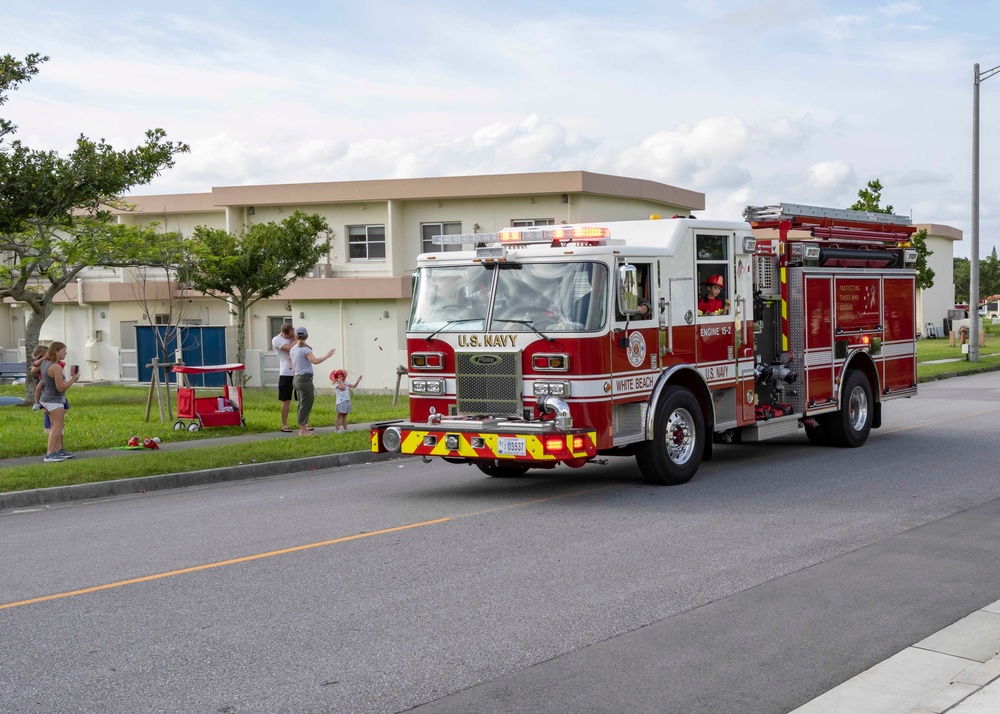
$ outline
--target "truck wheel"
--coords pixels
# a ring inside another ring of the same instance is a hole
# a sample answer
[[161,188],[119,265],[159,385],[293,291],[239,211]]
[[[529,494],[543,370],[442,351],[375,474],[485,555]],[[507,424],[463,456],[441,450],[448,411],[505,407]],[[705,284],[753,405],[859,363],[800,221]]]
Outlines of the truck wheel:
[[525,475],[529,468],[524,466],[516,466],[500,465],[496,460],[484,462],[477,462],[476,466],[485,474],[492,477],[519,477]]
[[874,413],[871,388],[866,376],[858,370],[853,370],[848,373],[843,392],[843,399],[840,411],[827,416],[827,429],[831,443],[837,446],[855,448],[864,444],[870,433]]
[[637,446],[636,459],[641,472],[650,483],[665,485],[678,485],[688,482],[694,475],[701,463],[704,452],[705,427],[701,410],[697,400],[689,391],[677,386],[668,386],[665,390],[654,420],[652,439]]

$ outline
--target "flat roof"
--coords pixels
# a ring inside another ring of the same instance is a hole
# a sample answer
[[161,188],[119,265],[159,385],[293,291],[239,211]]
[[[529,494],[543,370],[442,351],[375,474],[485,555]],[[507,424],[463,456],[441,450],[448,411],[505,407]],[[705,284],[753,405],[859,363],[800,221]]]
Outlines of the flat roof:
[[646,200],[679,207],[692,211],[705,209],[705,194],[652,181],[581,171],[548,172],[421,178],[213,187],[211,193],[152,195],[130,195],[124,198],[145,213],[215,210],[230,206],[251,206],[360,202],[367,201],[494,197],[547,194],[579,193]]

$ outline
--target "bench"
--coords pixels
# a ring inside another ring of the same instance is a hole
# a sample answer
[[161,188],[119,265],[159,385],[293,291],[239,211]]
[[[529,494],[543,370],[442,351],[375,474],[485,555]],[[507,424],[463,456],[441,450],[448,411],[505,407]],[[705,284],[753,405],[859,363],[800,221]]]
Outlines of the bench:
[[26,362],[0,362],[0,380],[14,380],[26,378]]

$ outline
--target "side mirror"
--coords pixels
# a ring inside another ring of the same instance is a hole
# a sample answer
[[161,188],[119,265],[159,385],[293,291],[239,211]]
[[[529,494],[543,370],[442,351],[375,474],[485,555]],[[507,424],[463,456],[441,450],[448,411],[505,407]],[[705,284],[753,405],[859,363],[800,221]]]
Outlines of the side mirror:
[[618,310],[622,315],[629,316],[638,312],[638,304],[639,300],[637,274],[637,270],[635,266],[626,264],[619,266],[617,300]]

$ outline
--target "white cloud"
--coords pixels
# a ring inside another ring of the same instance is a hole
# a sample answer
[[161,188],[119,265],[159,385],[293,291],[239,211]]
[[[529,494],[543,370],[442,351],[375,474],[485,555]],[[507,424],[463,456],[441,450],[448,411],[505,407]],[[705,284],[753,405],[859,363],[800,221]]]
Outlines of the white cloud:
[[821,199],[832,200],[850,188],[858,185],[856,174],[851,165],[841,160],[834,160],[817,163],[810,167],[807,173],[806,184],[810,195]]
[[885,16],[893,18],[919,13],[921,10],[921,6],[915,3],[902,1],[903,2],[895,2],[877,7],[879,13]]
[[[39,148],[66,151],[80,132],[124,148],[141,142],[143,130],[161,125],[172,139],[190,143],[193,151],[141,193],[196,192],[227,185],[580,169],[646,178],[705,192],[709,211],[730,218],[740,202],[810,201],[849,206],[864,180],[881,177],[887,202],[914,212],[917,221],[945,223],[968,230],[970,92],[973,61],[988,68],[1000,6],[937,0],[888,0],[866,5],[856,0],[708,0],[662,4],[541,3],[412,5],[395,0],[315,4],[309,9],[251,4],[237,7],[228,0],[194,9],[187,3],[131,10],[53,0],[43,5],[20,4],[5,16],[9,52],[21,56],[34,50],[53,56],[36,78],[13,94],[1,113],[22,127],[19,137]],[[1000,85],[985,84],[982,95],[982,232],[985,245],[1000,237],[1000,147],[989,139],[989,124],[1000,117]]]
[[[752,182],[754,174],[754,161],[761,156],[786,156],[802,151],[816,129],[810,117],[795,120],[779,117],[766,121],[747,121],[738,117],[711,117],[692,124],[683,124],[671,129],[658,132],[636,146],[622,151],[614,163],[615,170],[623,174],[651,178],[675,185],[692,188],[708,193],[714,190],[731,191]],[[762,172],[767,169],[762,163],[757,170]]]

